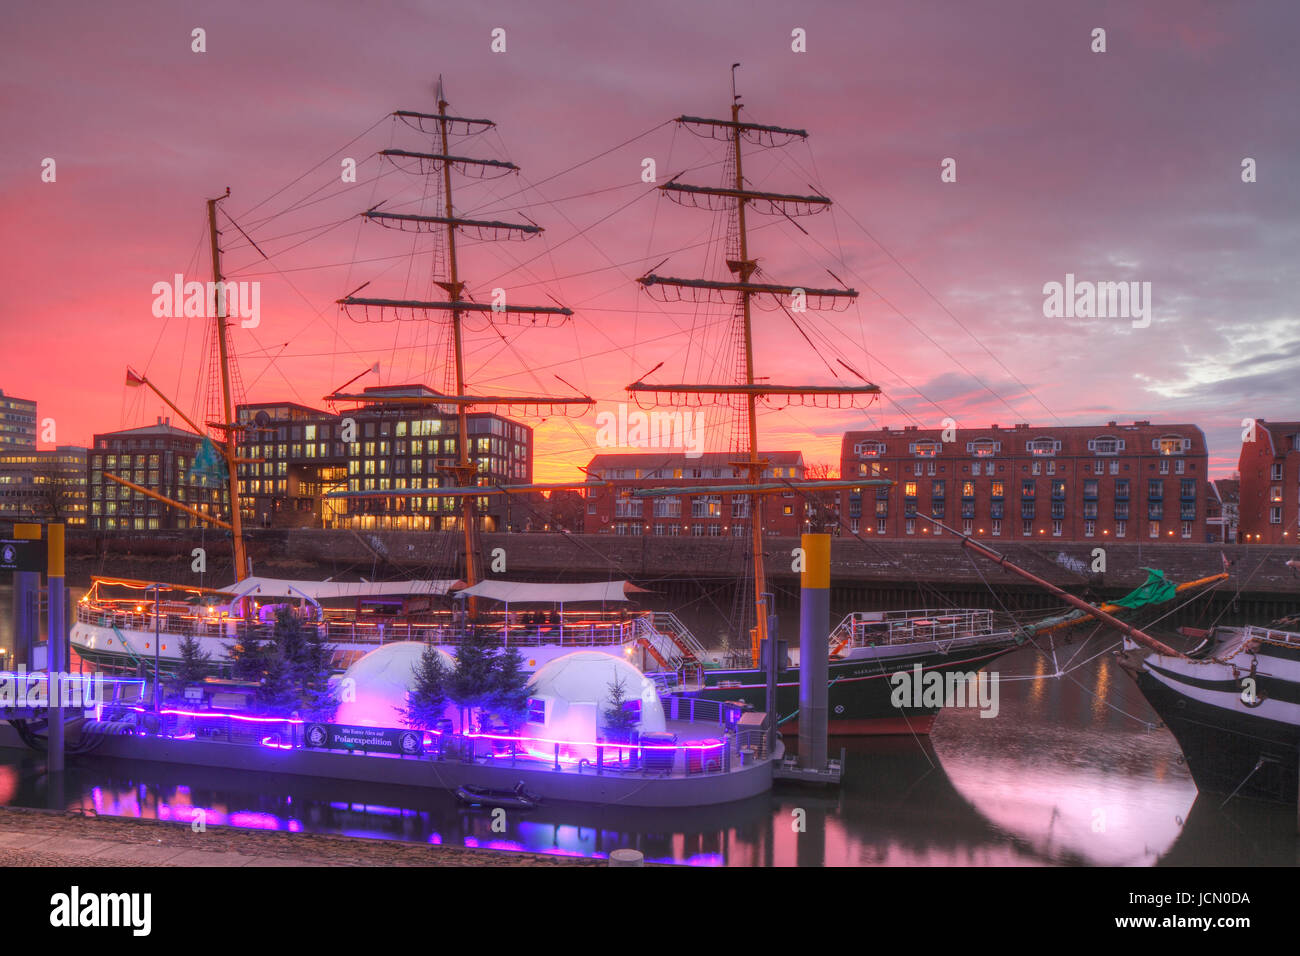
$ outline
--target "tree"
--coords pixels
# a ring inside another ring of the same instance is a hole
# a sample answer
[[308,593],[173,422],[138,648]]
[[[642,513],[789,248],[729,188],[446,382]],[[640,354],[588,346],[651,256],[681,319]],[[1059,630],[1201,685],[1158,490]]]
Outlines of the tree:
[[186,685],[199,682],[210,672],[211,654],[202,650],[200,642],[192,635],[183,636],[179,646],[180,659],[170,684],[170,689],[173,694],[181,692]]
[[[838,534],[840,525],[839,492],[828,490],[824,491],[806,490],[801,492],[805,502],[805,518],[809,533],[823,533]],[[838,478],[838,469],[827,463],[813,463],[806,466],[804,472],[804,480],[830,480]]]
[[616,675],[614,680],[607,685],[608,690],[607,705],[604,711],[604,720],[606,731],[611,740],[618,742],[624,742],[628,740],[632,731],[640,724],[640,718],[635,711],[627,707],[626,682],[621,676]]
[[427,645],[413,670],[415,686],[410,692],[403,716],[403,722],[412,728],[431,729],[442,716],[449,698],[448,687],[452,673],[443,660],[443,655],[433,645]]
[[528,706],[528,694],[527,687],[529,676],[524,669],[523,659],[519,650],[513,646],[495,653],[492,660],[492,687],[489,707],[493,713],[506,722],[512,732],[516,731],[526,718]]
[[290,608],[283,607],[278,610],[268,639],[260,638],[255,625],[246,621],[241,641],[227,647],[232,664],[232,672],[237,679],[259,683],[258,702],[264,710],[285,714],[296,711],[314,719],[330,719],[338,706],[329,686],[331,647],[324,642],[319,631],[314,628],[306,630]]
[[491,703],[494,688],[493,661],[493,638],[487,630],[470,626],[455,655],[455,665],[448,682],[448,694],[460,711],[462,731],[469,727],[469,720],[474,710],[478,710]]
[[33,481],[36,486],[36,496],[32,504],[32,509],[36,516],[50,522],[63,522],[74,515],[78,489],[76,480],[60,469],[57,459],[50,459],[40,471],[33,474]]
[[547,504],[549,520],[552,530],[566,530],[572,533],[582,533],[584,529],[584,522],[586,511],[586,501],[577,490],[557,490],[551,492]]

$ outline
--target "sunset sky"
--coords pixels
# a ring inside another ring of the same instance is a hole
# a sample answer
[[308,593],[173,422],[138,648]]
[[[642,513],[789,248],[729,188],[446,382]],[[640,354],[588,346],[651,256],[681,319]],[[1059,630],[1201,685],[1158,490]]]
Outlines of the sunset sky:
[[[840,359],[885,390],[866,411],[778,410],[762,416],[765,449],[801,449],[809,462],[835,462],[843,430],[888,425],[1083,424],[1144,419],[1202,425],[1216,477],[1234,469],[1243,417],[1294,419],[1300,414],[1300,306],[1295,293],[1300,232],[1300,67],[1294,53],[1300,7],[1280,2],[1004,2],[742,3],[51,2],[8,13],[0,44],[0,208],[1,390],[39,402],[38,416],[55,418],[58,444],[88,444],[94,433],[153,422],[163,406],[123,384],[127,364],[152,376],[187,409],[202,407],[203,320],[153,317],[154,282],[210,278],[204,200],[232,189],[222,206],[270,258],[266,259],[223,217],[221,243],[229,279],[261,282],[261,325],[232,333],[248,399],[325,406],[321,397],[378,361],[357,384],[443,383],[444,345],[436,325],[352,322],[333,302],[367,281],[365,296],[428,297],[431,243],[359,219],[367,207],[416,212],[426,184],[374,156],[386,146],[432,152],[432,141],[388,115],[395,109],[435,112],[434,84],[441,73],[453,114],[494,119],[497,130],[453,145],[453,153],[517,162],[522,176],[455,183],[458,214],[543,225],[545,235],[522,243],[464,243],[460,271],[478,302],[505,287],[510,303],[565,304],[577,313],[564,328],[519,330],[471,319],[466,353],[470,389],[482,393],[570,393],[557,375],[613,410],[627,385],[663,362],[650,381],[719,380],[735,373],[725,312],[654,301],[633,281],[642,274],[721,277],[723,218],[673,203],[640,179],[645,158],[655,159],[659,181],[720,185],[724,146],[670,123],[676,115],[727,116],[732,62],[749,121],[808,129],[809,140],[769,151],[747,145],[745,172],[752,189],[830,195],[832,211],[796,221],[751,213],[751,249],[766,281],[836,286],[829,270],[862,294],[848,311],[798,317],[808,342],[783,311],[755,311],[758,373],[780,383],[855,384]],[[1153,312],[1147,329],[1126,318],[1045,318],[1043,285],[1070,275],[1081,281],[1151,283]],[[537,478],[571,480],[597,449],[594,412],[576,421],[548,420],[537,428]],[[708,450],[728,448],[731,420],[717,410],[706,416]],[[357,159],[357,183],[341,182],[341,161]],[[956,160],[956,183],[940,181],[943,159]],[[1092,53],[1094,28],[1106,29],[1106,52]],[[1256,161],[1257,182],[1242,182],[1243,159]],[[193,29],[206,31],[206,52],[191,51]],[[806,30],[806,53],[791,50],[794,29]],[[506,52],[491,51],[493,29],[504,29]],[[55,159],[56,182],[42,182],[44,159]]]

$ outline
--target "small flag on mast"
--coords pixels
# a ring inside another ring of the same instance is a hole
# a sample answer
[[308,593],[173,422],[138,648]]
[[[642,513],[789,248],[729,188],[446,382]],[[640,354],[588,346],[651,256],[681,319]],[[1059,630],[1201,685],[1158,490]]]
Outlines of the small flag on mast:
[[145,379],[136,373],[128,366],[126,373],[126,380],[125,384],[129,387],[139,387],[145,383]]

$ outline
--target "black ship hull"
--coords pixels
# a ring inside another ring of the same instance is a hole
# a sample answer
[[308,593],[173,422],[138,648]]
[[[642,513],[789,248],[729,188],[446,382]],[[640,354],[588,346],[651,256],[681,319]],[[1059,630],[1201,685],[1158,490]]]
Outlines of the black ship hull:
[[1160,680],[1145,668],[1136,674],[1137,685],[1180,745],[1189,770],[1199,791],[1249,798],[1295,806],[1300,775],[1300,725],[1230,709],[1196,697]]
[[[900,672],[913,675],[918,664],[924,675],[958,673],[974,675],[986,664],[1020,647],[1012,639],[1005,639],[943,652],[931,644],[915,649],[894,647],[879,648],[879,655],[830,661],[828,669],[829,734],[843,736],[924,735],[929,733],[942,706],[895,706],[897,684],[889,679]],[[677,696],[724,702],[741,701],[760,711],[766,711],[766,672],[758,669],[711,669],[705,672],[705,685],[701,688],[676,690]],[[799,669],[795,667],[779,670],[776,709],[781,733],[798,733]],[[966,706],[976,706],[976,700],[970,699]]]

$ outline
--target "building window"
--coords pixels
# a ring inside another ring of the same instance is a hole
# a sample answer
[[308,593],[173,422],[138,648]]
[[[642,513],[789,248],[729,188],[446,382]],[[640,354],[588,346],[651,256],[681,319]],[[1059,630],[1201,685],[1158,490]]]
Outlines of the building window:
[[1088,449],[1099,455],[1113,455],[1117,454],[1124,449],[1125,445],[1124,440],[1111,437],[1103,437],[1088,441]]
[[1149,538],[1155,539],[1159,537],[1160,531],[1160,523],[1152,520],[1149,524]]
[[877,519],[877,534],[883,535],[886,534],[886,519],[882,517]]
[[1084,525],[1084,536],[1090,538],[1095,536],[1095,530],[1096,524],[1095,520],[1085,520]]
[[905,533],[908,535],[913,535],[915,530],[915,519],[911,518],[907,518],[905,522]]
[[1052,523],[1052,535],[1058,537],[1062,535],[1063,531],[1063,522],[1060,520],[1054,520]]
[[1192,535],[1192,522],[1182,522],[1181,537],[1185,539],[1190,539]]
[[1270,524],[1282,524],[1282,507],[1270,507]]
[[[971,519],[963,519],[963,535],[970,536],[972,532],[973,524]],[[940,531],[936,526],[936,534]]]
[[1116,538],[1123,538],[1126,536],[1127,522],[1126,520],[1118,519],[1116,521]]
[[1022,520],[1022,536],[1028,536],[1032,535],[1032,520]]
[[1117,475],[1119,472],[1119,461],[1110,461],[1109,464],[1109,475]]
[[1283,463],[1272,463],[1270,470],[1270,480],[1275,481],[1279,481],[1283,480]]
[[1169,474],[1170,469],[1168,460],[1161,460],[1158,464],[1158,472],[1163,475]]
[[991,532],[993,536],[1000,536],[1002,523],[1001,520],[993,520],[991,523]]

